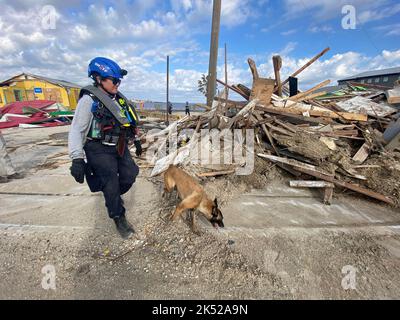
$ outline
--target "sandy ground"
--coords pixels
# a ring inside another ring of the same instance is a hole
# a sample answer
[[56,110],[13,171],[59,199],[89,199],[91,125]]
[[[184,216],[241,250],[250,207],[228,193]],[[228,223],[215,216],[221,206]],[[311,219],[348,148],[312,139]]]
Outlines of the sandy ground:
[[[67,127],[39,129],[8,129],[3,132],[11,156],[18,170],[23,170],[25,178],[0,184],[0,298],[43,299],[258,299],[396,299],[400,297],[400,212],[364,198],[338,194],[331,206],[322,206],[319,193],[287,188],[284,181],[277,181],[264,188],[221,199],[226,228],[218,231],[201,221],[202,234],[198,236],[192,233],[184,221],[172,223],[164,219],[176,203],[174,198],[164,201],[161,197],[161,184],[159,179],[148,179],[149,171],[143,169],[134,187],[124,196],[128,217],[137,231],[135,238],[125,241],[119,238],[112,222],[108,219],[101,193],[91,194],[86,185],[78,185],[69,174],[69,164],[65,143]],[[42,285],[43,277],[42,268],[49,265],[54,267],[56,288],[45,290]],[[220,180],[207,190],[210,194],[229,193],[230,184]],[[50,137],[57,140],[59,145],[40,144]]]

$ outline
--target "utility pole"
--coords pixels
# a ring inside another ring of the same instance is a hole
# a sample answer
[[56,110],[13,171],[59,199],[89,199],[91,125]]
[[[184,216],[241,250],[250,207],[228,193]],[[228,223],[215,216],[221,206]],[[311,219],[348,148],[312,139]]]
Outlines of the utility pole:
[[209,69],[207,85],[207,105],[211,106],[215,95],[217,66],[218,52],[218,43],[220,26],[221,6],[221,0],[213,0],[213,9],[212,26],[211,35],[210,50]]
[[166,99],[166,124],[168,127],[169,123],[169,56],[167,56],[167,82]]
[[225,92],[226,96],[225,99],[228,99],[228,79],[227,62],[227,46],[225,42]]

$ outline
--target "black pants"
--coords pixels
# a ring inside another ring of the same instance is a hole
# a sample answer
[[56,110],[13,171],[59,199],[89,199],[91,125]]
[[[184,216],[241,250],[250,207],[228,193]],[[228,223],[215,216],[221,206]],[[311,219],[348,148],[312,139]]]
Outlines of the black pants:
[[84,147],[88,164],[93,172],[95,178],[99,180],[99,191],[102,191],[105,199],[105,203],[110,218],[118,217],[125,214],[125,210],[121,196],[129,190],[134,183],[139,172],[139,167],[136,165],[131,156],[127,146],[126,145],[123,157],[120,157],[115,146],[110,146],[104,145],[97,141],[87,141]]

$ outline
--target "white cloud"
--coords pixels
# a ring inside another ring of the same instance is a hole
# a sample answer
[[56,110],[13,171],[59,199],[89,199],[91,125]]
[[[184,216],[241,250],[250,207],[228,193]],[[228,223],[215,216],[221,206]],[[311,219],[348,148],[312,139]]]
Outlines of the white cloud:
[[392,24],[376,27],[373,29],[379,32],[384,33],[385,36],[400,36],[400,23],[396,23],[398,24]]
[[281,32],[281,35],[286,36],[294,34],[297,32],[297,29],[291,29],[283,32]]
[[319,20],[324,20],[342,16],[341,10],[344,5],[352,5],[356,8],[356,12],[361,12],[365,10],[374,10],[388,4],[388,0],[335,0],[337,1],[329,0],[284,0],[285,5],[286,9],[286,18],[292,19],[304,14],[308,15],[309,17],[313,17]]
[[395,15],[400,12],[400,4],[396,4],[396,5],[383,8],[384,9],[368,10],[362,11],[361,13],[357,14],[357,21],[362,24],[391,17],[391,16]]
[[323,32],[327,33],[331,33],[333,32],[333,28],[329,26],[325,25],[321,26],[313,26],[309,28],[309,31],[313,33],[319,33]]

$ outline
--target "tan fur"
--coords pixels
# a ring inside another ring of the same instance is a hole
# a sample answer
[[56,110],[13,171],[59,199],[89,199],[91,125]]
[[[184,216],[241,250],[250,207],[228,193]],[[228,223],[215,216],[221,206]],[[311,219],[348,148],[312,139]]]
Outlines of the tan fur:
[[[171,216],[171,220],[176,220],[187,209],[193,210],[198,209],[209,221],[212,217],[212,212],[215,205],[213,201],[208,197],[200,184],[191,176],[181,169],[180,169],[175,166],[171,165],[164,174],[164,192],[172,192],[176,186],[181,202],[176,207]],[[191,211],[192,227],[195,228],[195,213]]]

